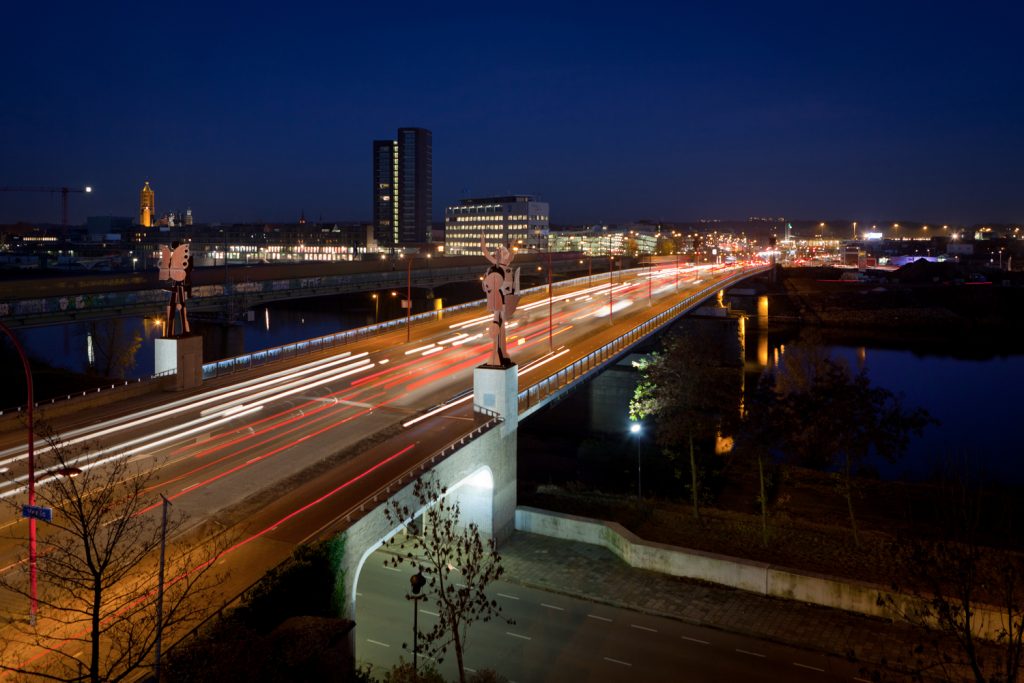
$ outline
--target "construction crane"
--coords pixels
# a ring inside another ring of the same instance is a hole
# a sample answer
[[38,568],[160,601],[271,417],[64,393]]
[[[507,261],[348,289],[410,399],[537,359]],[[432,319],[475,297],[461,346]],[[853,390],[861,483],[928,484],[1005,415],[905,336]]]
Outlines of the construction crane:
[[92,186],[85,186],[84,188],[66,187],[17,186],[15,187],[0,187],[0,192],[37,192],[60,193],[61,197],[61,224],[66,227],[68,224],[68,194],[73,192],[76,193],[92,193]]

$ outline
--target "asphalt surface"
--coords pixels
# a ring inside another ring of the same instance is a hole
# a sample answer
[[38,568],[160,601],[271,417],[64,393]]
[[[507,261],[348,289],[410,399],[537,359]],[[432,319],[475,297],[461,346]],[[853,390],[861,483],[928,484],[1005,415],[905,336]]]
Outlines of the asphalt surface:
[[[776,681],[823,682],[860,680],[857,667],[844,660],[766,640],[690,624],[686,622],[524,585],[514,575],[510,581],[495,582],[487,593],[502,606],[502,618],[471,626],[464,655],[467,670],[494,669],[514,683],[569,681],[629,682],[634,681]],[[412,603],[405,597],[413,570],[404,565],[397,569],[384,566],[387,553],[379,551],[367,559],[357,588],[355,636],[358,660],[379,670],[411,659]],[[418,604],[421,633],[433,625],[437,609],[428,598]],[[450,681],[457,678],[454,654],[450,649],[438,667]]]

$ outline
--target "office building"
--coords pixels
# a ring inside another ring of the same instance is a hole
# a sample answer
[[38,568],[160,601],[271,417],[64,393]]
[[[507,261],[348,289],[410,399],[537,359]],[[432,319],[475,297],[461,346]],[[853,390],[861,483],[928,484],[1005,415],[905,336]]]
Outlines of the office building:
[[399,128],[396,140],[377,140],[373,142],[374,173],[373,214],[375,238],[382,249],[391,249],[402,244],[421,244],[429,242],[432,210],[432,133],[423,128]]
[[147,180],[140,193],[139,224],[144,227],[152,227],[155,220],[155,194]]
[[445,228],[445,253],[451,255],[480,254],[482,236],[491,249],[499,244],[522,250],[536,249],[541,250],[546,249],[549,229],[549,204],[528,195],[515,195],[464,199],[457,205],[446,207]]

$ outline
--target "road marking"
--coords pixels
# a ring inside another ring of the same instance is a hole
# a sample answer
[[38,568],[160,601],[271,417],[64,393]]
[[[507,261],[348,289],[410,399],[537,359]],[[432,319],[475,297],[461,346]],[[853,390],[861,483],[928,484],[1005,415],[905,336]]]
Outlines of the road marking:
[[384,569],[396,572],[400,571],[399,568],[390,566],[384,565]]
[[388,644],[368,638],[367,641],[374,644],[385,647],[391,647]]
[[517,597],[512,595],[501,593],[497,593],[498,596],[514,600],[518,600],[521,599]]
[[656,629],[647,627],[641,625],[631,624],[631,627],[635,629],[656,633],[658,632]]
[[853,677],[853,679],[851,679],[860,683],[871,683],[869,680],[857,677]]
[[532,640],[532,638],[528,636],[523,635],[510,632],[506,632],[507,634],[508,635],[517,638],[525,640]]
[[608,657],[604,657],[604,660],[624,666],[631,667],[632,665],[631,663],[616,659]]
[[478,671],[472,668],[463,666],[464,670],[471,673],[475,673]]
[[597,615],[591,614],[587,614],[587,617],[590,618],[606,622],[612,622],[612,619],[605,617]]
[[560,611],[564,611],[564,608],[558,606],[545,603],[541,603],[541,606],[544,607],[551,609]]
[[825,671],[824,669],[804,664],[797,662],[793,662],[794,666],[815,671],[824,673]]
[[766,655],[737,648],[735,651],[739,653],[762,658],[766,657]]
[[710,645],[709,641],[702,640],[686,636],[681,636],[682,639],[688,641],[704,645]]
[[420,613],[426,614],[430,616],[436,617],[440,616],[437,613],[423,609],[422,610],[421,608]]

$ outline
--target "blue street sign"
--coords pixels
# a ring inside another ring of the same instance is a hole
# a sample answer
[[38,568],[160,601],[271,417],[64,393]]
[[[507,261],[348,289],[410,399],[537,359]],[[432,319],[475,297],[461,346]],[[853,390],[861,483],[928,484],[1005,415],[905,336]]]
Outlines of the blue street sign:
[[23,517],[26,518],[33,518],[47,522],[52,522],[52,509],[47,507],[37,506],[23,505],[22,509]]

